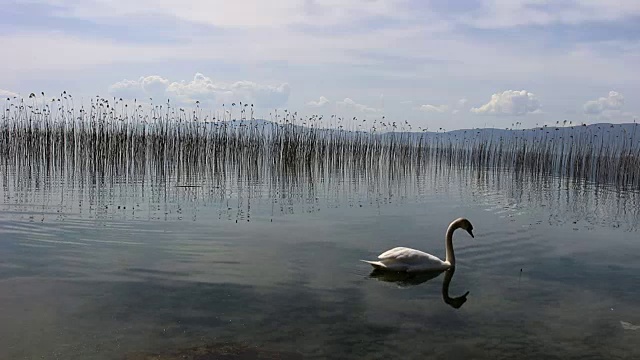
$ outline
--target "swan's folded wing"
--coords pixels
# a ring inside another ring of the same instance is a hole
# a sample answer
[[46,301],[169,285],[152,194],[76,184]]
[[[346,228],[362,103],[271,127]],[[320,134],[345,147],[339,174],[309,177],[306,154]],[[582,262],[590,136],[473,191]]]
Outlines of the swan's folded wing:
[[401,247],[396,247],[385,252],[379,255],[378,258],[383,261],[394,261],[401,262],[407,264],[423,264],[428,263],[441,264],[442,260],[430,254],[417,250],[411,248]]

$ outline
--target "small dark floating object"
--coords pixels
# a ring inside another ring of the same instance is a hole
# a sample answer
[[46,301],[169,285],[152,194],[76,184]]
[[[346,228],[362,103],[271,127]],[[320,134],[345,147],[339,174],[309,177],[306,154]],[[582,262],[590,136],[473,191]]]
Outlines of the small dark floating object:
[[293,352],[281,352],[253,347],[240,344],[227,343],[207,345],[170,352],[162,353],[136,353],[125,356],[125,360],[222,360],[244,360],[265,359],[294,360],[303,359],[301,354]]

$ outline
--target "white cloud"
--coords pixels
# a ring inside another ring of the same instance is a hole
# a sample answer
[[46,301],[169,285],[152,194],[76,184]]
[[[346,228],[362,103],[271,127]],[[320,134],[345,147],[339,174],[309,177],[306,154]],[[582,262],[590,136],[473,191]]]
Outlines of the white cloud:
[[514,115],[518,116],[530,113],[540,112],[541,104],[535,95],[525,90],[518,91],[512,90],[508,90],[501,93],[493,94],[489,102],[477,108],[472,108],[471,111],[476,114],[487,115]]
[[322,107],[328,105],[330,102],[326,97],[322,96],[320,96],[319,100],[315,101],[309,101],[307,104],[308,106],[313,107]]
[[420,18],[426,18],[442,27],[449,27],[456,23],[483,28],[501,28],[527,25],[576,24],[590,22],[615,21],[640,15],[640,3],[635,0],[616,0],[564,1],[556,2],[524,0],[479,0],[467,11],[444,9],[445,14],[435,12],[427,3],[412,7],[410,0],[284,0],[274,1],[252,0],[186,0],[179,2],[168,0],[110,0],[27,0],[28,2],[54,6],[56,16],[113,24],[114,22],[149,15],[151,8],[153,16],[162,16],[188,22],[232,29],[245,28],[284,27],[300,24],[316,26],[356,23],[360,20],[387,17],[397,21],[413,19],[418,12]]
[[419,109],[422,111],[434,113],[443,113],[448,111],[449,107],[448,105],[433,105],[428,104],[424,105],[421,105]]
[[381,112],[381,109],[370,107],[369,106],[357,103],[353,100],[349,98],[345,98],[344,100],[340,101],[337,102],[337,105],[346,109],[353,110],[360,112],[369,113],[374,113]]
[[407,18],[410,9],[402,5],[408,0],[314,0],[310,1],[290,0],[269,1],[255,0],[184,0],[180,2],[168,0],[114,0],[110,1],[98,0],[29,0],[35,3],[41,3],[56,6],[56,15],[63,17],[78,18],[87,20],[111,23],[114,19],[120,20],[124,17],[133,17],[148,16],[151,8],[153,15],[167,17],[189,22],[234,29],[245,27],[257,28],[262,27],[284,27],[293,24],[329,25],[348,22],[370,17],[389,16],[399,19]]
[[625,99],[623,95],[616,91],[610,91],[607,97],[601,97],[595,100],[587,101],[583,106],[584,113],[589,116],[592,120],[610,122],[631,122],[636,120],[638,116],[631,112],[622,110],[622,108],[625,104]]
[[18,97],[19,95],[16,93],[12,92],[8,90],[0,89],[0,100],[4,100],[6,98]]
[[124,80],[110,86],[109,91],[113,96],[125,98],[145,98],[150,97],[162,102],[168,99],[181,104],[193,104],[197,101],[201,103],[232,102],[240,102],[251,103],[264,108],[278,107],[286,104],[290,93],[290,86],[286,82],[276,86],[259,84],[248,81],[239,81],[231,84],[216,82],[200,73],[196,73],[192,81],[171,82],[167,79],[156,75],[141,77],[137,80]]
[[608,110],[620,110],[624,104],[624,99],[623,95],[615,91],[610,91],[607,97],[601,97],[596,100],[587,101],[583,107],[585,114],[595,115],[599,115]]
[[[148,96],[158,98],[164,96],[168,88],[171,84],[168,80],[156,75],[151,75],[153,76],[141,77],[139,81],[141,87]],[[199,75],[201,74],[196,74],[196,79]]]
[[571,25],[592,22],[614,21],[631,18],[640,15],[640,2],[633,0],[621,0],[605,1],[601,0],[581,1],[563,1],[557,2],[522,0],[501,1],[497,0],[482,0],[479,7],[474,7],[474,11],[457,17],[455,21],[480,28],[503,28],[532,25],[539,26],[558,24],[567,24]]
[[[147,97],[142,87],[141,81],[129,80],[124,80],[111,85],[108,90],[110,94],[121,98],[130,99]],[[141,80],[145,78],[140,78]]]

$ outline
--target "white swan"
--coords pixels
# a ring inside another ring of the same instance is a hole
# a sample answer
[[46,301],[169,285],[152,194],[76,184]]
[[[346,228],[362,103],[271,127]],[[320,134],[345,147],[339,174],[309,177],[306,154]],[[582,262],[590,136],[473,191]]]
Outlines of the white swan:
[[371,265],[376,269],[403,272],[436,271],[441,271],[455,266],[455,259],[453,247],[453,234],[456,229],[461,228],[467,231],[473,239],[473,225],[466,218],[458,218],[451,223],[448,228],[446,234],[446,258],[444,261],[435,256],[415,249],[404,247],[397,247],[389,250],[383,253],[378,256],[379,261],[360,260]]

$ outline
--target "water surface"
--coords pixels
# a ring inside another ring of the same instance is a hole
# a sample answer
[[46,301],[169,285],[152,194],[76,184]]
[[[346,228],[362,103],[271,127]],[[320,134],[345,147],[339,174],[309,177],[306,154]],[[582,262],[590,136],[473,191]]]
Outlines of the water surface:
[[[381,176],[261,180],[254,177],[227,177],[221,181],[172,179],[160,182],[115,177],[86,183],[57,178],[38,181],[16,174],[3,174],[0,207],[0,359],[124,359],[147,354],[179,354],[195,347],[239,344],[310,359],[413,358],[630,359],[640,357],[639,332],[623,323],[640,324],[638,274],[640,202],[636,192],[550,178],[535,182],[495,172],[483,173],[454,170],[416,174],[399,180]],[[434,278],[390,282],[370,276],[370,267],[358,259],[371,259],[393,246],[411,246],[444,257],[444,233],[449,222],[463,215],[474,223],[475,240],[462,231],[455,234],[457,268],[443,294],[444,273]],[[458,298],[468,291],[466,301],[446,302],[447,297]]]

